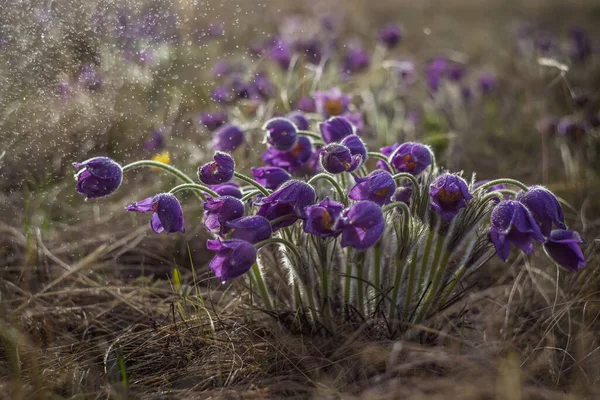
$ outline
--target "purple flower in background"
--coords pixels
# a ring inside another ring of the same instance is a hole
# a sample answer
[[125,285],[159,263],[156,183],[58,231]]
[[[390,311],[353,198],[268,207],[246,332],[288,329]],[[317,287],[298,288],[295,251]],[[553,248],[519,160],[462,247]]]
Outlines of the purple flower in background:
[[223,151],[233,151],[241,145],[245,140],[244,133],[241,129],[234,125],[230,124],[222,125],[218,130],[213,133],[213,137],[211,143],[212,148],[216,150]]
[[353,156],[357,155],[361,156],[362,159],[361,163],[364,163],[366,161],[368,152],[366,147],[362,140],[356,135],[351,135],[345,137],[340,143],[348,148]]
[[229,231],[225,224],[227,222],[242,217],[244,213],[244,204],[237,198],[230,196],[222,196],[215,198],[207,196],[206,201],[204,203],[204,225],[210,232],[217,233],[223,236]]
[[233,230],[230,238],[243,240],[254,244],[269,239],[272,233],[272,229],[269,220],[261,216],[256,215],[254,216],[243,217],[226,222],[226,227]]
[[220,196],[231,196],[240,199],[243,197],[240,187],[236,183],[232,182],[225,182],[227,183],[212,185],[209,187]]
[[154,232],[159,233],[165,231],[166,233],[185,232],[183,214],[181,206],[178,200],[173,194],[167,193],[161,193],[130,205],[125,208],[126,211],[147,212],[153,212],[151,220],[151,226]]
[[319,124],[319,128],[325,143],[329,143],[338,142],[348,136],[356,134],[356,129],[352,123],[343,117],[332,117]]
[[76,173],[75,178],[77,179],[76,190],[79,194],[85,195],[88,198],[97,198],[106,196],[115,192],[119,187],[122,181],[123,173],[121,166],[113,160],[107,157],[95,157],[82,162],[76,162],[71,165],[76,168],[81,170]]
[[462,208],[466,207],[467,203],[474,197],[469,193],[467,185],[464,179],[454,174],[444,174],[437,177],[430,186],[431,208],[435,211],[447,222],[453,219],[459,212]]
[[83,84],[87,89],[91,91],[95,91],[99,89],[102,85],[102,79],[98,73],[97,67],[91,64],[85,64],[80,68],[79,82]]
[[490,73],[483,73],[479,76],[478,81],[480,89],[483,94],[489,94],[495,90],[497,86],[497,81],[496,76]]
[[252,91],[264,99],[268,99],[274,96],[276,89],[275,85],[270,81],[268,77],[264,72],[260,72],[255,75],[252,84]]
[[275,39],[271,45],[268,51],[269,57],[279,65],[283,69],[287,69],[291,62],[292,55],[292,51],[289,45],[285,42],[281,40]]
[[340,89],[336,87],[327,91],[315,92],[315,103],[316,111],[326,117],[337,116],[347,112],[352,98],[348,95],[343,93]]
[[345,172],[353,172],[362,164],[362,157],[359,155],[352,155],[349,148],[343,145],[336,143],[331,143],[324,147],[321,153],[321,166],[328,172],[334,174]]
[[[386,146],[380,149],[381,154],[389,158],[394,151],[400,146],[397,142],[389,146]],[[387,164],[382,160],[378,160],[375,165],[380,169],[382,169],[390,173],[392,173]]]
[[394,24],[388,24],[381,29],[378,36],[379,40],[383,45],[389,49],[396,47],[400,43],[402,32],[399,26]]
[[362,113],[360,112],[350,113],[352,112],[346,112],[340,116],[342,117],[349,121],[354,127],[356,131],[360,131],[365,128],[364,127],[364,123],[362,115]]
[[223,240],[218,238],[213,240],[207,240],[207,249],[217,253],[211,261],[209,265],[211,269],[222,282],[233,279],[242,275],[248,271],[256,261],[257,252],[254,246],[247,241],[237,239]]
[[199,167],[198,176],[201,182],[208,185],[222,184],[232,179],[235,167],[235,163],[233,159],[229,154],[221,152],[216,152],[213,157],[214,160]]
[[253,93],[253,88],[250,84],[239,77],[234,77],[231,82],[231,90],[235,95],[239,99],[249,99]]
[[308,130],[310,126],[309,122],[301,111],[295,111],[288,114],[287,118],[293,122],[299,130]]
[[461,80],[466,74],[466,69],[464,65],[463,64],[453,63],[449,68],[447,74],[448,72],[448,78],[453,81],[457,82]]
[[334,230],[341,230],[342,234],[341,243],[341,247],[352,247],[359,250],[367,249],[374,245],[380,238],[383,233],[385,226],[382,210],[377,204],[370,201],[361,201],[344,210],[334,226]]
[[260,167],[258,168],[252,168],[251,170],[255,180],[260,184],[268,189],[274,190],[278,188],[283,183],[291,179],[291,175],[283,169],[278,167]]
[[309,39],[307,40],[301,40],[295,43],[294,47],[298,53],[305,56],[306,60],[311,64],[318,65],[322,58],[323,51],[321,42],[316,39]]
[[144,147],[147,151],[154,152],[163,149],[165,146],[165,129],[166,128],[163,127],[153,130],[151,137],[144,142]]
[[425,70],[428,86],[431,91],[436,92],[439,88],[442,79],[447,72],[448,68],[448,61],[446,58],[438,57],[429,62]]
[[312,97],[308,96],[304,96],[306,97],[303,97],[297,102],[296,107],[297,110],[307,113],[314,113],[316,110],[316,105],[315,101]]
[[412,184],[407,184],[397,187],[397,188],[392,196],[391,201],[394,202],[402,202],[408,205],[410,205],[410,199],[412,195],[413,191],[413,189]]
[[364,178],[355,177],[356,183],[349,192],[348,197],[353,200],[368,200],[382,206],[390,202],[396,188],[396,184],[390,173],[384,170],[379,169],[372,172]]
[[320,156],[323,150],[322,148],[316,148],[307,161],[303,167],[303,171],[308,175],[314,175],[322,171],[322,167],[320,161]]
[[219,110],[212,110],[214,111],[204,112],[200,113],[197,117],[197,123],[205,128],[211,132],[217,129],[226,123],[228,119],[227,113],[223,111]]
[[292,225],[299,218],[305,218],[305,208],[315,203],[316,195],[312,186],[304,182],[297,180],[289,180],[281,186],[278,190],[256,202],[256,205],[260,206],[257,214],[266,218],[270,221],[283,216],[290,215],[292,216],[283,220],[273,225],[273,229],[278,229]]
[[550,234],[553,223],[561,229],[567,229],[564,220],[564,216],[562,208],[556,196],[549,190],[541,186],[531,186],[527,192],[521,191],[517,193],[516,200],[525,205],[531,213],[534,219],[539,225],[541,229],[541,233],[547,238]]
[[370,56],[359,43],[354,43],[348,46],[346,53],[342,59],[341,63],[342,67],[342,72],[346,74],[351,74],[361,72],[365,70],[369,67],[370,63]]
[[296,143],[298,138],[298,129],[294,123],[290,120],[285,118],[272,118],[263,125],[262,130],[266,131],[266,140],[271,146],[280,151],[288,151],[292,149]]
[[400,145],[392,154],[389,158],[389,162],[400,172],[405,172],[417,175],[430,166],[432,162],[432,153],[428,146],[414,142],[407,142]]
[[571,29],[570,37],[572,45],[571,52],[571,58],[576,61],[581,62],[585,61],[592,53],[592,46],[588,34],[583,30],[579,28]]
[[304,222],[303,229],[306,233],[321,237],[330,237],[339,235],[341,231],[338,229],[333,229],[344,208],[345,207],[341,204],[326,198],[319,203],[306,208],[306,218]]
[[460,90],[461,96],[463,100],[463,101],[468,102],[470,101],[473,95],[471,88],[467,86],[462,86]]
[[229,88],[222,86],[215,88],[211,96],[212,100],[218,103],[225,104],[229,103],[234,100],[233,99],[233,94],[232,92]]
[[491,215],[490,232],[490,236],[497,253],[502,260],[507,261],[510,254],[510,246],[511,244],[522,250],[525,254],[530,254],[533,249],[533,239],[544,243],[544,238],[533,218],[525,206],[517,201],[507,200],[499,203],[493,210]]
[[232,71],[232,69],[230,65],[227,61],[222,60],[218,60],[214,65],[212,71],[214,76],[216,77],[220,77],[224,76],[228,74]]
[[580,244],[585,242],[577,232],[565,230],[553,230],[544,245],[545,250],[552,258],[555,262],[572,272],[576,272],[585,266],[585,257],[581,248]]
[[582,138],[586,133],[586,129],[585,124],[580,121],[575,119],[570,116],[565,116],[559,120],[556,126],[556,132],[561,135],[577,140]]
[[299,136],[295,146],[290,151],[284,152],[271,147],[262,156],[263,161],[268,165],[282,168],[291,173],[293,173],[301,168],[306,164],[313,154],[312,145],[309,139],[304,136]]

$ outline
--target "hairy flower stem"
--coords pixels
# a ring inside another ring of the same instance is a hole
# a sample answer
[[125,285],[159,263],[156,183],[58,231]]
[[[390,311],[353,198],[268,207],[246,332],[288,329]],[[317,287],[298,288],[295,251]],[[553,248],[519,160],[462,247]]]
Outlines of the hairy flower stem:
[[419,285],[416,292],[418,294],[425,286],[425,275],[427,267],[435,233],[433,230],[430,230],[427,239],[423,255],[422,263],[421,264],[421,268],[419,272]]
[[255,248],[259,249],[264,246],[271,243],[277,243],[282,244],[289,250],[297,257],[300,258],[300,254],[294,245],[294,244],[287,240],[288,239],[278,238],[273,237],[260,242],[253,244]]
[[323,139],[321,135],[321,134],[314,132],[302,130],[298,130],[298,134],[322,141]]
[[346,207],[347,205],[347,199],[345,195],[343,190],[334,177],[328,174],[324,173],[319,173],[308,180],[307,183],[314,186],[314,182],[318,181],[316,180],[324,179],[330,182],[335,189],[337,191],[340,198],[340,202],[341,200]]
[[375,287],[375,292],[376,290],[375,297],[381,290],[381,243],[379,242],[373,247],[373,283]]
[[364,273],[365,259],[366,251],[362,251],[357,254],[356,266],[357,300],[357,308],[359,312],[362,316],[366,318],[365,307],[365,302],[364,279]]
[[182,184],[175,187],[168,192],[173,194],[184,190],[194,190],[198,192],[203,199],[205,199],[205,197],[202,192],[205,192],[214,197],[219,197],[219,194],[215,192],[206,186],[198,184],[193,184],[185,183],[187,184]]
[[331,315],[329,296],[329,283],[328,258],[328,245],[325,245],[323,253],[321,255],[320,265],[321,293],[322,304],[321,305],[321,312],[323,316],[323,322],[326,327],[331,328]]
[[454,290],[459,281],[461,280],[465,273],[467,269],[463,264],[454,274],[453,278],[446,287],[443,292],[441,297],[440,304],[443,307],[446,303],[449,297]]
[[506,178],[503,178],[499,179],[493,180],[482,185],[475,189],[473,193],[475,193],[479,191],[487,189],[496,185],[503,184],[508,184],[516,186],[526,192],[529,190],[528,187],[519,181],[512,179]]
[[389,309],[387,318],[391,321],[394,319],[396,311],[397,306],[399,289],[400,285],[401,278],[404,272],[405,260],[399,257],[396,259],[394,271],[394,278],[392,292],[391,301],[389,305]]
[[344,283],[344,300],[346,305],[350,304],[351,281],[352,268],[351,257],[352,249],[347,247],[346,260],[345,280]]
[[433,276],[433,280],[430,287],[420,311],[416,319],[417,323],[421,321],[423,317],[425,317],[436,295],[447,264],[450,257],[451,252],[446,251],[440,263],[439,260],[446,241],[439,239],[436,245],[436,249],[431,271]]
[[246,182],[258,189],[261,193],[267,196],[270,194],[269,191],[257,182],[247,176],[237,172],[234,172],[234,176],[237,178]]
[[409,173],[397,173],[392,176],[393,179],[396,180],[403,178],[409,179],[413,185],[413,188],[415,192],[416,197],[419,198],[420,196],[420,187],[418,182],[414,175],[413,175]]
[[417,261],[418,259],[416,251],[411,261],[409,269],[409,275],[408,286],[405,301],[403,313],[404,313],[404,318],[406,321],[409,317],[410,307],[412,302],[412,298],[414,290],[415,281],[417,273],[416,269],[417,265]]
[[242,202],[246,201],[255,196],[262,193],[260,190],[253,190],[248,193],[247,193],[240,199]]
[[271,301],[270,296],[268,291],[263,277],[262,272],[256,261],[252,267],[252,272],[255,282],[256,282],[264,304],[267,310],[272,310],[273,307]]
[[410,219],[411,213],[409,208],[407,204],[403,202],[394,202],[389,204],[382,207],[382,211],[385,212],[391,209],[398,207],[402,209],[403,211],[403,222],[405,231],[408,232],[410,228]]
[[394,169],[390,163],[389,164],[388,158],[384,155],[378,152],[368,152],[367,155],[371,157],[376,158],[384,162],[389,169],[389,171],[394,171]]

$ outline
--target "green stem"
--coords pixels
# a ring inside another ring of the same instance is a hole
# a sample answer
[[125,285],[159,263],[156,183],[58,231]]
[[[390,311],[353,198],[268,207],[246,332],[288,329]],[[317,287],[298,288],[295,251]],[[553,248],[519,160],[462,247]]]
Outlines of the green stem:
[[381,273],[380,269],[381,257],[381,244],[377,243],[374,247],[373,264],[374,262],[373,269],[373,275],[374,279],[373,280],[376,291],[378,293],[381,289],[380,285]]
[[289,241],[285,239],[281,238],[270,238],[263,241],[254,244],[254,247],[258,249],[268,244],[275,243],[279,243],[285,245],[296,257],[300,258],[300,254],[294,245]]
[[506,178],[503,178],[499,179],[493,180],[482,185],[475,189],[474,193],[484,190],[499,184],[508,184],[516,186],[520,188],[524,191],[526,192],[529,190],[527,186],[519,181],[512,179]]
[[444,305],[460,280],[461,280],[464,275],[466,271],[466,268],[463,264],[457,271],[454,275],[454,277],[452,280],[445,289],[442,295],[440,302],[440,306],[444,306]]
[[219,194],[215,192],[209,188],[203,185],[197,184],[193,184],[185,183],[187,184],[182,184],[175,187],[168,192],[173,194],[177,192],[190,189],[191,190],[195,190],[199,192],[205,192],[214,197],[219,197]]
[[257,182],[250,178],[240,173],[236,172],[234,172],[234,176],[237,178],[246,182],[258,189],[261,193],[267,196],[270,194],[269,191]]
[[260,269],[257,262],[255,262],[252,267],[252,271],[264,304],[266,309],[270,310],[273,308],[269,294]]
[[344,286],[344,298],[346,305],[350,305],[351,278],[350,277],[352,273],[352,265],[350,261],[352,249],[348,248],[347,250],[346,263],[345,277]]
[[321,135],[321,134],[314,132],[302,130],[298,130],[298,134],[322,141],[323,139]]
[[299,217],[295,214],[288,214],[274,219],[270,221],[271,226],[273,226],[282,221],[286,219],[293,218],[297,218]]
[[344,193],[344,192],[338,183],[331,175],[324,173],[319,173],[308,180],[307,183],[314,186],[313,183],[320,179],[324,179],[330,182],[334,187],[338,193],[339,196],[341,201],[346,205],[347,205],[347,199]]
[[404,266],[403,259],[398,257],[396,260],[394,275],[394,279],[391,300],[389,308],[388,317],[389,321],[394,319],[397,306],[397,299],[399,291],[400,283],[402,275],[404,270]]
[[409,278],[407,291],[405,301],[404,309],[403,311],[406,319],[408,319],[414,288],[416,276],[417,275],[416,268],[418,258],[416,253],[415,253],[411,262],[409,272]]
[[247,200],[257,195],[263,193],[259,190],[254,190],[246,194],[240,199],[242,202]]
[[364,269],[365,251],[358,253],[357,258],[356,267],[357,289],[357,308],[360,314],[364,317],[366,317],[365,310],[365,304],[364,281]]
[[394,171],[394,169],[386,156],[380,153],[376,152],[369,152],[366,154],[370,157],[376,158],[383,161],[388,167],[389,169],[389,171]]
[[415,193],[417,198],[421,197],[420,196],[420,187],[418,182],[414,175],[413,175],[409,173],[397,173],[392,176],[393,179],[396,180],[403,178],[409,179],[412,182]]
[[128,164],[122,168],[123,172],[126,172],[133,169],[141,167],[153,167],[161,169],[175,176],[184,182],[189,183],[196,183],[191,178],[184,173],[178,169],[170,165],[158,161],[150,160],[141,160]]
[[419,286],[417,292],[418,294],[424,286],[425,276],[426,270],[433,241],[434,235],[434,231],[430,230],[427,240],[425,248],[423,255],[423,259],[421,265],[421,269],[419,272]]
[[441,237],[438,239],[440,243],[436,244],[436,251],[432,268],[432,274],[434,272],[433,281],[426,296],[425,300],[416,320],[417,324],[424,317],[429,309],[438,290],[446,266],[450,257],[451,252],[447,251],[446,252],[440,264],[439,258],[444,247],[445,241],[441,240]]

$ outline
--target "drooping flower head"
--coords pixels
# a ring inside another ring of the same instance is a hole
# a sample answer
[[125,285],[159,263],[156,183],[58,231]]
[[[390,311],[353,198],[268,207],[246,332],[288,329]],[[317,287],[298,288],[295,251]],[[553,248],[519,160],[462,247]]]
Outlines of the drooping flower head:
[[217,130],[213,134],[213,138],[211,142],[211,145],[213,149],[221,151],[233,151],[236,149],[245,141],[244,132],[236,126],[231,124],[227,124],[222,126]]
[[271,146],[280,151],[288,151],[292,149],[296,143],[298,138],[298,129],[294,123],[288,119],[284,118],[273,118],[265,123],[262,128],[266,133],[266,137],[267,141]]
[[561,206],[558,200],[552,192],[541,186],[531,186],[527,192],[521,191],[517,193],[516,200],[524,204],[529,210],[541,229],[542,234],[547,238],[550,234],[553,223],[561,229],[567,229],[564,220],[564,214]]
[[491,214],[490,235],[493,244],[499,257],[506,262],[510,254],[510,245],[512,244],[527,254],[530,254],[533,248],[533,240],[543,242],[544,240],[539,228],[535,222],[529,211],[524,205],[517,201],[511,200],[505,200],[496,205]]
[[452,220],[460,210],[466,206],[468,202],[474,197],[469,193],[467,185],[464,179],[454,174],[444,174],[437,177],[430,186],[431,208],[435,211],[446,221]]
[[348,136],[356,134],[356,128],[349,120],[344,117],[332,117],[319,124],[320,131],[325,143],[331,143],[340,141],[344,138]]
[[302,112],[298,111],[293,111],[287,115],[287,118],[291,120],[296,126],[298,130],[308,130],[310,126],[309,122]]
[[209,265],[211,269],[222,282],[233,279],[242,275],[248,271],[256,261],[256,250],[250,242],[238,239],[222,240],[219,238],[212,240],[207,240],[207,249],[217,253],[213,258]]
[[348,109],[351,99],[349,95],[345,94],[338,88],[333,88],[327,91],[315,92],[315,101],[316,111],[326,117],[336,116],[345,113]]
[[394,24],[388,24],[381,29],[378,36],[379,40],[383,45],[389,49],[396,47],[400,42],[402,33],[400,27]]
[[244,240],[253,244],[269,239],[272,233],[272,229],[269,220],[261,216],[256,215],[254,216],[242,217],[225,223],[226,227],[233,230],[230,238]]
[[239,186],[239,185],[233,182],[225,182],[227,183],[212,185],[209,187],[220,196],[231,196],[240,199],[244,196],[243,195]]
[[359,155],[352,155],[349,148],[343,145],[336,143],[331,143],[324,147],[320,155],[322,167],[328,172],[334,174],[345,172],[353,172],[362,164],[362,157]]
[[585,257],[581,248],[580,244],[585,242],[577,232],[565,230],[553,230],[550,234],[544,246],[545,250],[552,258],[556,262],[574,273],[585,266]]
[[374,245],[379,239],[384,231],[385,225],[382,210],[377,204],[370,201],[361,201],[344,210],[334,227],[334,230],[340,230],[342,234],[341,243],[342,247],[351,247],[361,250],[366,249]]
[[293,173],[303,167],[311,157],[313,154],[312,144],[308,138],[304,136],[300,136],[292,149],[286,152],[280,151],[272,147],[267,150],[262,156],[263,161],[268,165],[282,168],[291,173]]
[[392,154],[389,158],[389,162],[400,172],[410,173],[416,176],[430,166],[432,162],[432,154],[429,147],[420,143],[411,142],[407,142],[400,145]]
[[368,200],[382,206],[390,202],[391,198],[396,188],[396,184],[390,173],[384,170],[379,169],[372,172],[364,178],[356,178],[356,183],[349,192],[348,197],[353,200]]
[[225,124],[227,122],[228,118],[227,114],[223,111],[219,110],[212,111],[200,113],[197,117],[197,124],[205,128],[209,131],[214,131]]
[[261,167],[257,168],[252,168],[251,170],[255,180],[260,184],[266,188],[273,190],[277,189],[280,185],[287,181],[291,179],[291,175],[283,169],[278,167]]
[[[389,158],[394,151],[400,146],[397,142],[389,146],[386,146],[380,149],[381,154]],[[379,168],[387,171],[391,173],[394,172],[389,169],[389,168],[387,164],[382,160],[377,160],[376,165]]]
[[244,204],[237,198],[230,196],[222,196],[214,198],[209,196],[208,195],[204,204],[204,226],[211,232],[218,233],[223,237],[229,230],[226,226],[226,222],[242,217],[244,213]]
[[266,218],[270,221],[283,216],[290,215],[292,216],[283,220],[273,225],[273,229],[279,229],[291,225],[299,218],[305,218],[305,208],[315,203],[316,197],[315,191],[312,186],[302,181],[296,180],[289,180],[273,193],[257,201],[256,205],[260,206],[257,214]]
[[338,229],[333,229],[344,208],[342,204],[326,198],[319,203],[306,208],[306,218],[303,227],[304,232],[321,237],[331,237],[336,236],[342,232]]
[[362,157],[361,163],[365,162],[367,158],[367,149],[363,141],[356,135],[351,135],[344,138],[340,143],[345,146],[349,148],[350,151],[353,156],[358,155]]
[[233,159],[229,154],[217,151],[213,157],[213,161],[205,164],[198,168],[198,176],[201,182],[208,185],[214,185],[224,183],[232,179],[235,167],[235,163]]
[[181,206],[178,200],[173,194],[167,193],[162,193],[131,204],[125,208],[126,211],[147,212],[153,212],[151,220],[151,226],[154,232],[159,233],[165,231],[166,233],[185,232],[183,214]]
[[123,173],[121,166],[113,160],[107,157],[95,157],[79,163],[77,162],[71,164],[78,169],[83,168],[74,176],[77,180],[76,191],[80,194],[84,195],[88,198],[97,198],[106,196],[115,192],[119,187],[122,181]]

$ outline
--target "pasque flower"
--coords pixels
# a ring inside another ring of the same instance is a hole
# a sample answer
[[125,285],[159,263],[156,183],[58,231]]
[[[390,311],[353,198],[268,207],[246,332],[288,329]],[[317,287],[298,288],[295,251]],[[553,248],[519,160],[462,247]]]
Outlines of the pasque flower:
[[236,125],[227,124],[222,126],[217,130],[213,134],[213,138],[211,142],[211,145],[213,149],[221,151],[233,151],[241,145],[245,140],[244,133]]
[[243,217],[232,220],[225,223],[226,227],[233,230],[230,238],[244,240],[254,244],[265,240],[269,239],[272,233],[272,229],[269,220],[261,216],[256,215],[254,216]]
[[565,268],[573,272],[576,272],[585,266],[585,257],[581,248],[580,244],[585,242],[577,232],[559,229],[551,232],[544,246],[545,250],[552,258],[552,259]]
[[531,186],[527,192],[523,191],[517,192],[516,200],[525,205],[531,213],[534,219],[540,227],[542,234],[547,237],[550,235],[553,223],[558,227],[562,229],[567,229],[562,208],[558,200],[551,191],[541,186]]
[[266,218],[270,221],[282,216],[291,215],[291,217],[283,220],[273,225],[273,229],[279,229],[291,225],[299,218],[305,218],[305,208],[315,203],[316,197],[315,191],[312,186],[302,181],[296,180],[289,180],[273,193],[257,201],[256,205],[260,206],[257,214]]
[[237,198],[230,196],[221,196],[215,198],[208,196],[204,204],[204,226],[211,232],[218,233],[223,236],[229,231],[226,222],[242,217],[244,213],[244,204]]
[[[380,149],[381,154],[389,158],[394,151],[400,146],[397,142],[389,146],[386,146]],[[378,168],[383,169],[391,173],[392,173],[387,164],[382,160],[377,160],[376,165]]]
[[467,185],[463,178],[453,174],[444,174],[437,177],[430,186],[431,208],[437,212],[445,221],[449,221],[455,217],[462,208],[466,207],[467,203],[474,197],[469,193]]
[[262,156],[263,161],[268,165],[282,168],[291,173],[295,172],[303,167],[311,157],[313,154],[312,144],[308,138],[304,136],[300,136],[292,149],[288,151],[284,152],[271,147]]
[[256,261],[256,248],[249,242],[244,240],[236,239],[223,240],[220,238],[212,240],[207,240],[207,249],[216,252],[216,254],[211,261],[209,265],[214,274],[223,282],[233,279],[242,275],[248,271]]
[[356,134],[356,128],[349,120],[344,117],[332,117],[327,120],[319,124],[321,135],[326,143],[338,142],[348,136]]
[[231,196],[240,199],[243,197],[240,187],[236,183],[232,182],[227,182],[222,184],[212,185],[209,188],[221,196]]
[[276,189],[283,183],[291,179],[291,175],[283,169],[278,167],[261,167],[257,168],[252,168],[251,170],[255,180],[260,184],[268,189]]
[[197,117],[197,122],[199,125],[204,127],[211,132],[214,131],[226,123],[228,119],[227,115],[224,111],[218,110],[206,112],[200,113]]
[[543,242],[544,238],[538,226],[527,208],[522,203],[512,200],[505,200],[496,205],[491,214],[490,235],[493,244],[499,257],[505,261],[507,260],[510,254],[510,248],[511,244],[522,250],[525,254],[530,254],[533,248],[533,240]]
[[341,231],[338,229],[333,229],[344,208],[342,204],[326,198],[319,203],[306,208],[306,218],[303,227],[304,232],[321,237],[328,237],[337,236]]
[[294,123],[290,120],[285,118],[272,118],[263,125],[262,129],[266,131],[266,137],[267,141],[271,146],[280,151],[288,151],[292,149],[296,143],[298,138],[298,129]]
[[156,151],[161,150],[165,147],[165,128],[159,128],[152,131],[151,137],[144,142],[144,148],[149,151],[152,152]]
[[316,111],[326,117],[336,116],[345,113],[348,109],[351,99],[349,95],[345,94],[338,88],[333,88],[327,91],[315,92],[314,98],[315,100]]
[[352,155],[349,148],[343,145],[336,143],[331,143],[324,147],[320,155],[322,167],[328,172],[334,174],[345,172],[353,172],[362,164],[362,156],[358,155]]
[[353,200],[368,200],[382,206],[390,202],[391,196],[393,195],[396,188],[396,184],[389,172],[379,169],[372,172],[364,178],[355,178],[356,183],[349,192],[348,197]]
[[82,162],[76,162],[72,164],[77,169],[82,168],[75,176],[77,180],[76,188],[77,192],[89,198],[97,198],[109,195],[116,191],[119,187],[122,181],[123,172],[121,166],[113,160],[107,157],[95,157]]
[[416,176],[430,166],[432,162],[432,155],[431,150],[427,146],[420,143],[410,142],[406,142],[397,147],[389,158],[390,163],[400,172],[410,173]]
[[382,211],[378,204],[368,201],[361,201],[344,210],[334,226],[334,230],[340,230],[342,235],[341,240],[342,247],[352,247],[359,250],[366,249],[374,245],[379,239],[384,231],[385,225]]
[[213,161],[205,164],[198,168],[198,176],[201,182],[208,185],[214,185],[224,183],[232,179],[235,167],[235,163],[232,157],[226,153],[217,151],[213,157]]
[[181,206],[178,200],[173,194],[167,193],[162,193],[131,204],[125,208],[126,211],[147,212],[153,212],[151,220],[151,226],[155,233],[160,233],[164,231],[168,233],[185,232],[183,214]]
[[353,156],[357,155],[361,156],[361,164],[367,159],[367,149],[365,145],[361,139],[356,135],[351,135],[345,137],[340,143],[348,148]]
[[291,120],[296,126],[298,130],[308,130],[310,125],[309,122],[302,112],[298,111],[293,111],[287,115],[287,118]]
[[383,27],[379,32],[379,41],[383,44],[388,48],[392,48],[396,47],[399,43],[401,38],[402,33],[400,27],[394,24],[390,24]]

